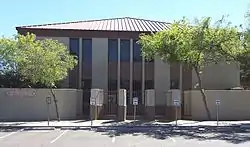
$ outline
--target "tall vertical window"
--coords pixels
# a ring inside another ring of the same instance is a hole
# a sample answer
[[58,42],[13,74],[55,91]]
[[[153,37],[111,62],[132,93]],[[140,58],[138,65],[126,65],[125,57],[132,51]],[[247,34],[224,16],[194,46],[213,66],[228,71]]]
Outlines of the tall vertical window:
[[84,39],[82,40],[83,46],[83,62],[88,63],[92,63],[92,39]]
[[129,96],[131,91],[129,91],[130,89],[130,40],[122,39],[121,38],[120,45],[120,88],[122,89],[126,89],[127,93],[127,103],[131,102],[130,101],[130,97]]
[[138,97],[139,99],[139,103],[142,103],[142,62],[141,49],[139,43],[138,45],[136,40],[134,40],[133,43],[133,66],[132,64],[133,68],[133,87],[132,85],[133,91],[133,97]]
[[82,67],[83,65],[82,69],[83,79],[91,79],[92,75],[92,39],[83,39],[82,42]]
[[140,46],[135,39],[133,42],[133,61],[136,62],[141,62],[142,61],[141,50]]
[[82,39],[82,79],[83,97],[83,111],[84,115],[89,115],[89,109],[90,111],[89,104],[91,93],[90,91],[92,86],[92,39],[84,39],[86,38]]
[[[78,63],[77,65],[74,69],[69,72],[69,87],[72,88],[78,88],[79,86],[78,87],[79,79],[79,71],[78,73],[79,68],[79,64]],[[78,57],[79,59],[79,38],[70,38],[69,42],[70,44],[70,53]],[[79,61],[77,58],[78,62],[79,63]]]
[[128,40],[122,39],[120,43],[121,47],[120,45],[120,61],[123,62],[129,62],[130,60],[130,40]]
[[117,90],[117,74],[118,58],[118,40],[116,39],[109,39],[108,42],[108,89],[111,91],[113,91]]
[[79,38],[70,38],[70,53],[76,55],[78,58],[79,56]]

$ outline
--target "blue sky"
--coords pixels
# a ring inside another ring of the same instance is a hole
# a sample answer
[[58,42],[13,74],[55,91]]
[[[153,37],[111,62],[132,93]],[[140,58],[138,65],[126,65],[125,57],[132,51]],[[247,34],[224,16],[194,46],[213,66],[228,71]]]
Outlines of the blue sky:
[[250,2],[249,0],[1,0],[0,9],[0,36],[10,36],[16,32],[15,27],[21,25],[38,24],[71,21],[91,19],[96,19],[118,17],[125,17],[125,16],[156,20],[167,21],[169,22],[180,19],[185,16],[191,19],[195,17],[210,16],[215,20],[220,19],[222,15],[229,14],[229,20],[234,24],[238,25],[244,23],[244,15]]

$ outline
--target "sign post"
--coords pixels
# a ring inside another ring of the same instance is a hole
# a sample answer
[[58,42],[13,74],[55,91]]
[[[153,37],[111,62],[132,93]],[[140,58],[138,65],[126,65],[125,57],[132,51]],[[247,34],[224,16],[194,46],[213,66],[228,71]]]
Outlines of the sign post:
[[175,124],[177,127],[178,115],[178,108],[177,108],[180,104],[179,100],[174,100],[175,110]]
[[217,124],[217,128],[219,124],[219,112],[220,100],[216,100],[216,114]]
[[47,96],[49,97],[46,97],[47,108],[48,118],[48,125],[49,127],[50,119],[50,107],[51,101],[51,97]]
[[[90,99],[90,105],[91,105],[95,107],[94,111],[94,119],[96,116],[96,98],[92,97]],[[91,121],[91,129],[93,125],[93,117],[92,119],[93,116],[90,117]],[[93,114],[93,113],[91,114],[92,116]]]
[[133,99],[134,111],[134,122],[136,118],[136,107],[138,104],[138,97],[134,97]]

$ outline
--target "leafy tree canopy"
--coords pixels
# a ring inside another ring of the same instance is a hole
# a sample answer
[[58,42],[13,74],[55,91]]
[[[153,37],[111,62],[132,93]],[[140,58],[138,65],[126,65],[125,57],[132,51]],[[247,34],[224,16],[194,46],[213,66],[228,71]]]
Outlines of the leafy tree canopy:
[[8,70],[7,71],[5,67],[1,70],[5,72],[11,70],[16,71],[22,77],[26,80],[31,81],[31,83],[35,84],[39,83],[48,87],[54,87],[55,83],[63,79],[68,75],[68,71],[74,68],[77,63],[75,57],[71,55],[65,45],[55,40],[49,39],[40,40],[36,40],[36,36],[33,34],[22,35],[18,34],[13,38],[0,38],[0,56]]
[[154,58],[156,56],[160,57],[161,59],[171,63],[171,62],[175,62],[188,65],[194,68],[199,68],[203,67],[207,64],[222,62],[234,61],[236,57],[244,51],[241,46],[241,41],[239,31],[237,27],[233,27],[223,19],[219,20],[216,24],[212,25],[211,22],[211,18],[207,17],[200,20],[196,20],[194,25],[190,23],[187,19],[183,19],[179,21],[174,22],[169,29],[149,35],[142,34],[140,37],[139,43],[142,47],[142,53],[145,58],[150,59]]

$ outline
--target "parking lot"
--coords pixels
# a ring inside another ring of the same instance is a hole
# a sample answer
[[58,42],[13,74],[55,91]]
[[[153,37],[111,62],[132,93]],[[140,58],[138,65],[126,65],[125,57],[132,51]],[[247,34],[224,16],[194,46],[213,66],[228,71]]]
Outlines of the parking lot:
[[128,130],[127,131],[103,130],[59,130],[61,129],[53,130],[26,130],[21,129],[17,130],[2,130],[0,133],[0,147],[25,147],[29,146],[34,147],[70,147],[68,146],[77,147],[87,146],[100,147],[118,146],[125,147],[147,147],[155,146],[153,147],[174,146],[178,147],[187,146],[192,146],[197,145],[207,147],[215,145],[220,147],[241,146],[250,146],[250,134],[247,132],[241,132],[232,134],[228,133],[228,135],[224,134],[209,133],[203,134],[202,133],[196,134],[191,134],[189,136],[183,132],[176,131],[172,132],[163,132],[157,131],[153,132],[149,130],[149,131],[140,132],[136,131],[132,132]]

